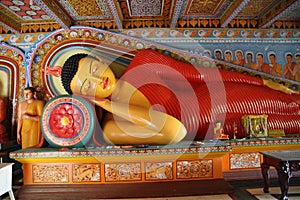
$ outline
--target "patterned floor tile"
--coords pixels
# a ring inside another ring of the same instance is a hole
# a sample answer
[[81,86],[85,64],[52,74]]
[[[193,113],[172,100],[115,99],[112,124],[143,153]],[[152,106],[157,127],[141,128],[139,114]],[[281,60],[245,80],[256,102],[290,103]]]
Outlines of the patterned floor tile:
[[[260,200],[277,200],[279,196],[280,198],[281,191],[279,187],[270,187],[269,190],[270,191],[269,193],[265,193],[263,192],[263,188],[255,188],[247,189],[248,192],[256,198]],[[290,186],[288,192],[289,200],[297,199],[298,200],[300,199],[300,186]]]

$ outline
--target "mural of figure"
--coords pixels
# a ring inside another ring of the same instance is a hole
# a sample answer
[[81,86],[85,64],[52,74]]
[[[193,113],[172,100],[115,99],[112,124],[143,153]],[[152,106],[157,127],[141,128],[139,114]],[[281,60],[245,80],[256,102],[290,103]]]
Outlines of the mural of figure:
[[[210,135],[213,139],[213,128],[216,121],[222,121],[224,133],[233,138],[235,123],[238,129],[237,138],[245,137],[244,129],[240,123],[242,116],[249,114],[259,114],[263,113],[269,115],[269,128],[285,129],[286,134],[299,133],[300,129],[300,103],[299,94],[280,84],[236,72],[213,68],[197,68],[190,64],[178,60],[153,50],[146,49],[138,52],[134,57],[121,77],[117,80],[108,65],[98,57],[92,57],[85,54],[75,54],[67,59],[62,68],[61,80],[64,87],[68,93],[88,97],[97,105],[108,111],[102,124],[103,136],[106,142],[116,144],[162,144],[177,143],[183,139],[190,140],[202,140]],[[224,94],[227,99],[223,102],[219,102]],[[220,74],[220,79],[216,80],[216,74]],[[226,115],[225,119],[220,119],[220,115]],[[281,101],[274,105],[273,101]],[[208,88],[214,88],[212,93]],[[216,104],[211,102],[217,100]]]
[[242,66],[245,66],[246,62],[243,56],[243,55],[242,51],[238,51],[235,53],[236,57],[236,62],[235,60],[234,64]]
[[225,54],[225,61],[230,63],[234,63],[233,56],[232,58],[232,53],[230,51],[226,51]]
[[295,78],[295,81],[300,82],[300,54],[297,54],[295,58],[296,58],[296,64],[293,70],[293,73],[292,73]]
[[280,64],[276,62],[276,55],[272,53],[269,55],[269,59],[270,63],[269,62],[270,70],[270,74],[277,76],[282,76],[283,72],[282,74],[283,69],[282,71],[282,65],[280,65]]
[[262,53],[258,53],[256,57],[257,62],[257,66],[256,67],[258,71],[261,71],[269,74],[270,72],[270,66],[264,61],[264,57]]
[[209,51],[211,50],[205,50],[204,52],[204,56],[211,58],[212,56],[211,52]]
[[245,67],[252,68],[250,69],[259,70],[257,69],[257,65],[254,61],[253,58],[253,54],[249,52],[248,54],[247,52],[246,58],[246,62]]
[[22,149],[24,149],[30,147],[41,147],[43,144],[44,139],[41,132],[40,125],[40,118],[44,106],[44,102],[40,100],[35,99],[36,92],[34,88],[32,87],[29,87],[25,88],[23,93],[25,101],[21,102],[18,107],[18,114],[17,137],[17,142],[22,145]]
[[215,59],[219,60],[224,61],[221,50],[216,50],[215,53]]
[[288,79],[294,80],[296,78],[293,76],[293,72],[295,65],[296,67],[296,63],[294,61],[293,63],[293,58],[292,54],[287,54],[286,57],[286,64],[284,66],[284,77]]
[[[216,50],[215,53],[214,57],[215,55],[215,59],[222,61],[224,61],[221,50]],[[217,63],[216,66],[220,69],[221,69],[225,66],[223,64]]]

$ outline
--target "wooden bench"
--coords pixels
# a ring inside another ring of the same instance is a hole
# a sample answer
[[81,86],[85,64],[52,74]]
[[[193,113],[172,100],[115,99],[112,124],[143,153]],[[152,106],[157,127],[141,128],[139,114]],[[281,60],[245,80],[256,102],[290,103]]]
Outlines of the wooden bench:
[[293,150],[289,151],[278,151],[260,152],[263,156],[263,162],[261,166],[262,174],[264,181],[264,192],[267,193],[269,192],[269,176],[268,172],[270,167],[271,166],[275,167],[276,171],[277,171],[279,183],[281,191],[281,195],[280,199],[287,200],[288,200],[288,195],[289,181],[291,177],[292,173],[292,171],[296,171],[300,170],[300,150]]

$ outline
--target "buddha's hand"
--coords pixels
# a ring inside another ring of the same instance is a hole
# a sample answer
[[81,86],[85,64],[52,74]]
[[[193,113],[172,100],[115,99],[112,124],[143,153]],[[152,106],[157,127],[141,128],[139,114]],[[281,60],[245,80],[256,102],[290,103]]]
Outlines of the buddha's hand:
[[267,80],[263,80],[264,85],[275,90],[276,90],[289,94],[299,94],[299,92],[291,89],[281,84],[271,81]]

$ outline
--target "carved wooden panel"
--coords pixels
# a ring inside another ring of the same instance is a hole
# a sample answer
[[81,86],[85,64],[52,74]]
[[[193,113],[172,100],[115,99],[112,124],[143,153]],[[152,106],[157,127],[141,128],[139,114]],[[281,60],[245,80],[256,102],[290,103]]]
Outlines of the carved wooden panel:
[[91,182],[89,181],[95,182],[100,181],[100,174],[101,169],[100,168],[100,164],[74,164],[73,167],[73,172],[72,174],[73,178],[73,182]]
[[33,182],[36,183],[67,183],[69,180],[69,174],[68,165],[64,164],[56,164],[54,165],[34,165],[32,166],[32,170]]
[[261,163],[260,159],[260,155],[258,152],[254,152],[252,153],[248,153],[234,154],[230,154],[230,169],[251,168],[259,168]]
[[177,161],[177,178],[184,179],[196,178],[211,177],[213,176],[213,160],[202,160],[194,161],[196,160],[188,161],[190,160],[186,160],[184,161]]
[[145,179],[148,180],[172,180],[173,178],[173,163],[171,162],[156,162],[152,163],[148,162],[150,163],[145,163]]
[[122,181],[135,181],[140,180],[142,179],[141,168],[141,163],[109,163],[104,165],[105,171],[105,181],[109,182]]

